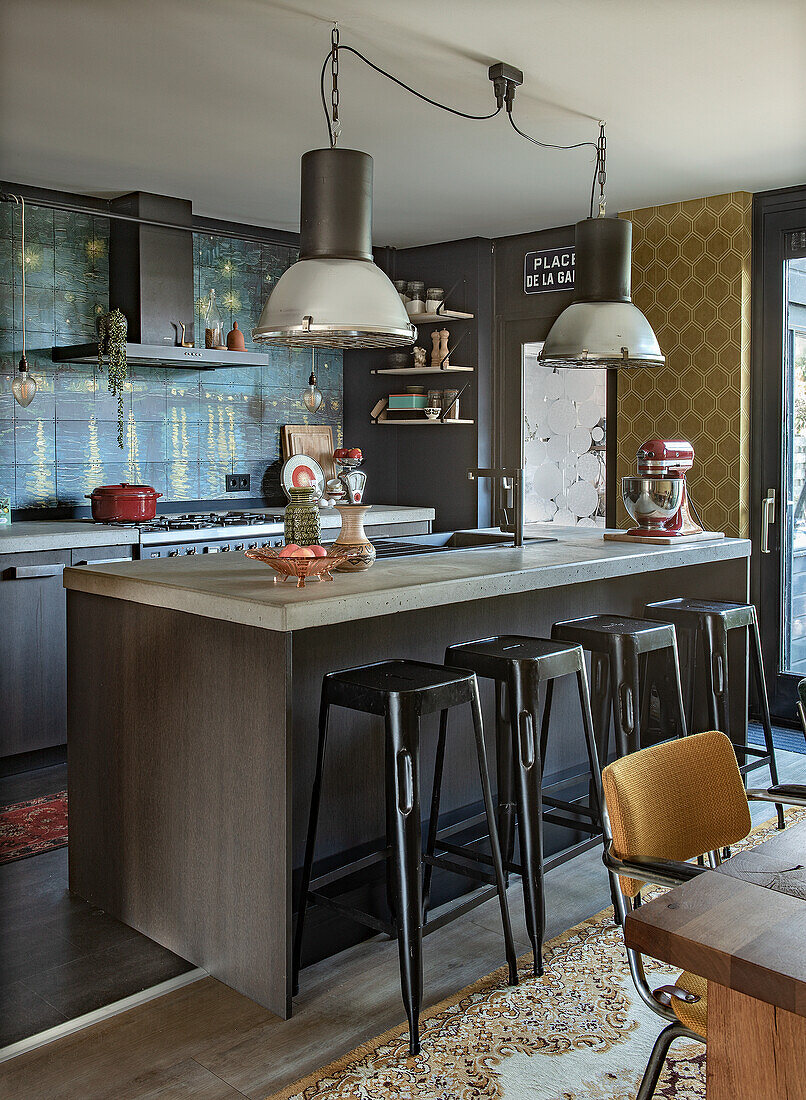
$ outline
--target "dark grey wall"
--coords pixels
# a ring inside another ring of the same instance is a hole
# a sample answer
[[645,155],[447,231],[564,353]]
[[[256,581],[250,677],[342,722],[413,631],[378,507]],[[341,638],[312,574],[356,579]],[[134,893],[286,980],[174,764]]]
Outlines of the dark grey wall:
[[[467,481],[466,469],[489,463],[492,433],[491,406],[492,302],[492,242],[480,237],[398,251],[382,249],[375,257],[391,278],[419,279],[445,289],[449,307],[476,314],[472,321],[446,321],[452,344],[463,335],[452,362],[477,367],[473,375],[448,375],[422,379],[422,385],[460,388],[469,379],[470,383],[460,399],[460,415],[477,421],[472,425],[382,427],[370,424],[369,412],[377,400],[395,390],[395,384],[406,385],[406,379],[372,376],[370,369],[387,363],[388,352],[346,352],[344,360],[344,443],[361,447],[365,455],[364,468],[368,476],[366,501],[431,506],[437,510],[437,529],[446,530],[490,524],[489,486]],[[431,352],[431,330],[430,324],[419,331],[417,343]]]

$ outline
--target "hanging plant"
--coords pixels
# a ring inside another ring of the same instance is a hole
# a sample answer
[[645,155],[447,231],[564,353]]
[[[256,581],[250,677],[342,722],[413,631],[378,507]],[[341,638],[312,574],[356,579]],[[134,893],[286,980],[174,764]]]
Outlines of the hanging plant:
[[104,366],[104,353],[108,358],[107,376],[109,393],[118,398],[118,444],[121,450],[124,448],[124,418],[123,395],[124,385],[127,378],[127,357],[126,353],[127,321],[125,316],[118,308],[96,317],[96,326],[98,337],[98,363],[102,370]]

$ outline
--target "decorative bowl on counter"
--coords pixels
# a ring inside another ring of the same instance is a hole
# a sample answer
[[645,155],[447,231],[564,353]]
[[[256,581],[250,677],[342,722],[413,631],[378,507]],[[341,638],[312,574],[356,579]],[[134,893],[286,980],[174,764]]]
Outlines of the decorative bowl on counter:
[[252,548],[244,552],[248,558],[267,564],[286,580],[292,576],[297,577],[297,588],[304,588],[306,579],[313,576],[320,580],[333,580],[331,570],[338,567],[351,553],[334,547],[324,556],[314,557],[298,557],[292,556],[280,557],[277,548]]

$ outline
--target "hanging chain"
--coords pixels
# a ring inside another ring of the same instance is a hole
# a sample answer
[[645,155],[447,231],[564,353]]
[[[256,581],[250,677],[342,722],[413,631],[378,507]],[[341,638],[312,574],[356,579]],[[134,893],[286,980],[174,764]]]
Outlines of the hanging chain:
[[341,125],[339,119],[339,92],[338,83],[339,61],[339,35],[338,24],[334,23],[331,35],[331,68],[332,84],[331,103],[332,125],[332,147],[336,147],[341,130]]
[[598,179],[600,192],[599,203],[599,217],[605,217],[606,197],[605,193],[606,173],[606,146],[605,125],[605,121],[600,121],[600,130],[597,145]]

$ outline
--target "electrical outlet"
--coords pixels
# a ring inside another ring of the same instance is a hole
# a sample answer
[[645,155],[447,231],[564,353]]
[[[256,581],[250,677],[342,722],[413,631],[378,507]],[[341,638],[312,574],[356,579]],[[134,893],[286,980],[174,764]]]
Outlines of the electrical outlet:
[[233,473],[225,475],[225,487],[227,493],[236,492],[249,491],[250,487],[250,474],[237,474]]

